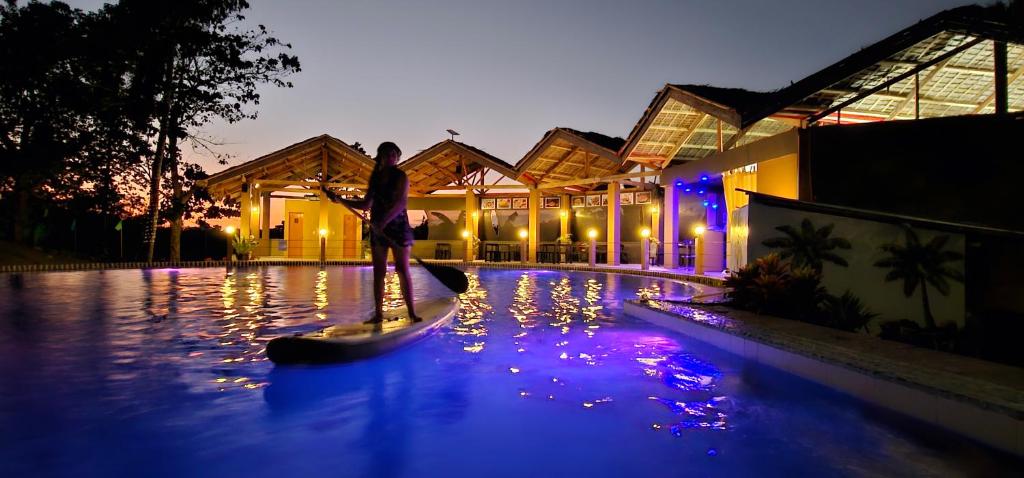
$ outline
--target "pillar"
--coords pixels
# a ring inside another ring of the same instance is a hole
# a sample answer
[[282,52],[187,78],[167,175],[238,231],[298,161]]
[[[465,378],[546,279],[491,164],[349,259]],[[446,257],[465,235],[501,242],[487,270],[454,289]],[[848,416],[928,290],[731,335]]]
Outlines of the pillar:
[[465,249],[464,256],[466,261],[470,261],[475,260],[476,252],[474,245],[474,239],[479,232],[478,224],[479,220],[478,200],[477,196],[473,190],[466,190],[466,228],[469,232],[470,236],[465,242]]
[[264,192],[260,194],[262,200],[261,213],[262,217],[261,221],[260,238],[261,249],[264,255],[269,257],[272,253],[270,237],[269,237],[271,228],[270,219],[270,204],[271,200],[270,196],[270,192]]
[[650,226],[651,230],[651,236],[655,238],[661,238],[662,223],[661,222],[660,207],[656,202],[652,202],[649,208],[651,218],[651,222]]
[[252,208],[251,193],[252,185],[247,182],[244,185],[240,200],[240,213],[239,236],[243,238],[248,238],[251,234],[251,206]]
[[322,189],[319,192],[319,199],[317,208],[318,210],[318,225],[316,235],[316,237],[320,238],[320,230],[327,230],[327,234],[321,240],[325,242],[323,244],[326,248],[326,240],[334,231],[329,230],[328,214],[329,210],[328,204],[328,200]]
[[675,186],[675,178],[665,178],[667,179],[664,183],[664,196],[663,204],[661,209],[663,217],[663,227],[662,236],[664,267],[672,269],[679,267],[678,259],[679,247],[679,219],[678,204],[680,191]]
[[541,195],[539,189],[531,188],[529,195],[529,217],[528,240],[528,260],[533,263],[537,263],[537,251],[539,243],[540,211]]
[[621,238],[620,224],[621,226],[620,187],[619,182],[610,182],[607,191],[608,196],[607,227],[607,264],[612,266],[620,264]]
[[559,238],[566,238],[570,233],[570,227],[569,229],[571,212],[570,196],[566,194],[560,195],[560,221]]
[[993,41],[993,48],[994,70],[994,106],[996,114],[1006,114],[1008,111],[1008,84],[1007,75],[1008,71],[1007,60],[1007,46],[1005,41]]

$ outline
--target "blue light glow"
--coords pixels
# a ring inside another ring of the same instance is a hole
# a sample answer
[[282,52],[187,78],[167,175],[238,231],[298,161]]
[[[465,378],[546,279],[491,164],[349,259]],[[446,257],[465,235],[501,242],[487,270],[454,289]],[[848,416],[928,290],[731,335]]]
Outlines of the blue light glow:
[[716,203],[714,203],[710,206],[714,209],[717,209],[718,208],[718,204]]
[[675,182],[675,186],[678,187],[682,187],[684,183],[680,180],[678,180]]
[[700,178],[700,181],[705,182],[707,182],[709,179],[710,178],[706,175],[702,175]]
[[705,200],[704,200],[702,204],[703,204],[704,207],[708,207],[709,203],[709,201]]
[[706,194],[705,193],[706,191],[704,189],[700,189],[696,192],[700,195]]

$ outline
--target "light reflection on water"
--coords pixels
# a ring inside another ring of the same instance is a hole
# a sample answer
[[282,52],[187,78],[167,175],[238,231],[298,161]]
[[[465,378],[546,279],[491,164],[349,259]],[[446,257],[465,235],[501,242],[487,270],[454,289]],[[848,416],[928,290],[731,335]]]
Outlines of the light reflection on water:
[[[322,474],[324,467],[362,476],[479,476],[570,475],[605,476],[669,474],[683,462],[703,474],[780,474],[806,469],[847,472],[848,447],[863,442],[861,469],[872,471],[880,443],[896,443],[905,455],[908,445],[816,402],[805,386],[758,387],[756,394],[742,377],[743,361],[621,315],[621,301],[637,297],[683,297],[693,290],[672,281],[583,273],[470,270],[470,290],[459,296],[460,310],[451,326],[432,338],[396,353],[354,364],[325,367],[272,367],[263,352],[270,337],[363,320],[372,310],[372,272],[369,267],[269,268],[236,270],[210,269],[33,274],[0,285],[0,463],[11,464],[15,477],[43,467],[54,474],[123,474],[126,469],[160,474],[151,464],[174,462],[161,473],[185,475],[199,468],[212,475]],[[825,421],[839,423],[846,434],[833,448],[808,447],[800,440]],[[418,300],[448,294],[419,268],[413,268]],[[390,273],[385,282],[385,307],[403,306],[397,277]],[[783,457],[774,471],[760,468],[766,456],[799,457],[788,465]],[[26,458],[51,452],[60,453],[44,465]],[[712,452],[730,457],[729,461],[703,462]],[[929,463],[917,452],[914,462]],[[798,402],[802,414],[790,413]]]

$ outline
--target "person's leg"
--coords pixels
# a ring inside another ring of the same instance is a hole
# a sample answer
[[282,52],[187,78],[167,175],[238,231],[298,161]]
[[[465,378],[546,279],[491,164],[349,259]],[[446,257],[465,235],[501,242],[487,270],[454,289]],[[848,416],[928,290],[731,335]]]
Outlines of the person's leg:
[[395,271],[399,278],[402,295],[411,319],[415,321],[423,320],[414,313],[413,286],[410,278],[409,265],[409,261],[411,250],[411,246],[394,246],[392,250],[395,262]]
[[370,322],[383,320],[383,306],[385,283],[387,268],[387,264],[388,246],[381,244],[371,244],[371,251],[374,277],[373,278],[375,309],[375,314]]

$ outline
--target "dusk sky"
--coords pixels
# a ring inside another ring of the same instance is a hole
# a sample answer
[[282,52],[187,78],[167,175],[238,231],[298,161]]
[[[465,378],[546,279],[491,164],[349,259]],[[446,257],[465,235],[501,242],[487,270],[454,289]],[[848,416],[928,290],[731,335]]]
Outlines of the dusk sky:
[[[447,127],[463,133],[459,139],[515,164],[551,127],[562,126],[625,137],[663,83],[691,83],[762,90],[778,89],[938,11],[965,4],[964,0],[896,1],[643,1],[396,1],[254,0],[247,20],[267,25],[298,54],[304,71],[292,77],[294,89],[264,89],[259,119],[232,125],[212,124],[205,133],[225,142],[220,151],[234,156],[233,165],[325,132],[350,143],[360,141],[371,152],[380,141],[393,140],[404,149],[404,159],[447,137]],[[96,0],[75,0],[71,5],[92,10],[104,2]],[[223,168],[204,159],[208,172]]]

